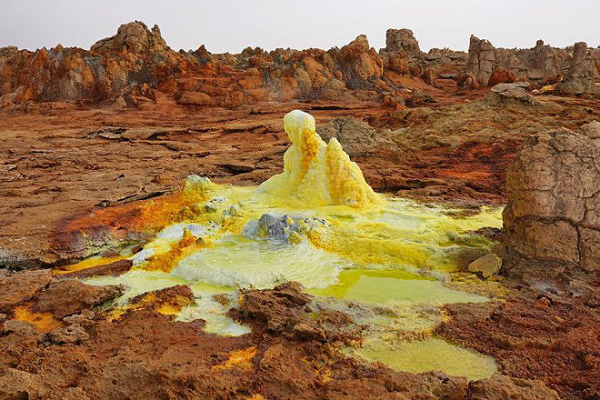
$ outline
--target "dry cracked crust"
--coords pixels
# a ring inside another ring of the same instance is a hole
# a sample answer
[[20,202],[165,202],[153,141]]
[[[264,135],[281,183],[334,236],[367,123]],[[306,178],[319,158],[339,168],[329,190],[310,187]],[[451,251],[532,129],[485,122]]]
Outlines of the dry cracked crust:
[[[581,298],[591,307],[600,306],[600,292],[597,285],[600,280],[600,161],[600,123],[594,122],[583,126],[578,132],[565,129],[534,135],[526,141],[507,174],[508,203],[503,215],[506,252],[504,259],[509,261],[505,266],[509,273],[527,281],[537,281],[553,287],[554,291],[562,291]],[[567,281],[556,285],[551,281]]]

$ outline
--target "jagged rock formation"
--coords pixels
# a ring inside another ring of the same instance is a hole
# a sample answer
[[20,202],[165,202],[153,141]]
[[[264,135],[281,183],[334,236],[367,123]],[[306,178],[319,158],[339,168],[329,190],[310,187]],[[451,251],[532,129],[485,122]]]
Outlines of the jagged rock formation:
[[433,48],[427,53],[423,53],[422,56],[423,63],[431,69],[435,70],[439,78],[456,80],[464,69],[467,58],[467,53],[460,51],[455,51],[447,48],[441,49],[437,48]]
[[471,34],[466,70],[467,74],[473,74],[481,85],[487,86],[495,67],[496,59],[495,49],[491,43],[487,40],[482,40]]
[[409,61],[414,67],[415,58],[418,59],[421,54],[417,40],[415,39],[411,30],[407,29],[388,29],[386,32],[386,48],[380,49],[379,54],[382,60],[385,69],[398,74],[405,75],[410,73]]
[[140,21],[120,26],[115,36],[98,41],[88,50],[57,47],[50,50],[43,49],[31,52],[10,47],[0,49],[0,105],[5,106],[30,101],[89,101],[116,100],[119,107],[136,105],[144,101],[155,101],[157,92],[165,93],[181,104],[199,106],[217,106],[232,107],[264,101],[289,101],[296,98],[310,100],[320,99],[341,101],[376,100],[382,91],[392,90],[383,80],[383,61],[374,49],[370,48],[367,38],[362,34],[346,46],[329,50],[311,49],[301,51],[284,49],[267,52],[259,48],[248,48],[238,55],[213,55],[203,46],[191,52],[175,52],[167,46],[157,25],[150,30]]
[[[259,48],[246,48],[239,54],[212,54],[203,46],[193,51],[174,51],[168,47],[157,25],[150,29],[142,22],[136,21],[120,26],[115,36],[98,41],[88,50],[58,46],[49,50],[45,48],[32,52],[11,47],[0,48],[0,108],[35,101],[62,101],[96,103],[105,101],[119,108],[139,106],[146,102],[156,102],[167,98],[187,106],[206,107],[215,106],[233,108],[246,104],[271,101],[314,100],[349,102],[362,101],[381,101],[392,106],[403,103],[407,78],[415,78],[416,87],[422,87],[420,80],[432,87],[440,87],[439,79],[457,80],[465,89],[520,80],[532,80],[537,83],[556,82],[570,69],[569,51],[552,48],[539,41],[533,49],[519,50],[496,49],[487,41],[472,37],[469,55],[447,49],[431,49],[428,54],[421,52],[418,42],[410,29],[389,29],[386,34],[386,47],[377,53],[363,34],[342,48],[297,50],[279,49],[269,52]],[[590,92],[600,64],[600,51],[594,51],[582,57],[575,54],[577,62],[567,81],[588,82],[563,85],[565,93]],[[444,82],[454,88],[454,83]]]
[[338,53],[335,49],[330,52],[333,60],[338,62],[343,79],[349,87],[358,89],[365,88],[374,88],[375,81],[379,79],[383,76],[383,64],[376,51],[370,47],[365,35],[359,35],[354,41],[347,45],[342,47]]
[[577,132],[564,129],[531,137],[524,145],[508,171],[507,176],[508,205],[504,211],[504,222],[507,270],[512,275],[533,277],[538,280],[550,280],[556,278],[569,280],[580,279],[587,274],[597,280],[600,268],[600,123],[594,122],[583,127]]
[[[538,40],[534,48],[528,49],[513,49],[495,48],[489,40],[484,40],[472,35],[470,39],[469,52],[466,68],[466,74],[475,76],[479,84],[483,86],[490,84],[504,83],[513,80],[527,80],[540,83],[557,82],[569,67],[569,55],[566,50],[554,48],[544,44],[543,40]],[[508,75],[508,79],[496,79],[492,81],[492,76],[500,70],[502,74]]]
[[161,35],[159,27],[155,24],[150,32],[144,23],[136,21],[132,23],[121,25],[118,30],[116,35],[99,41],[92,45],[90,51],[99,52],[111,52],[118,53],[124,51],[128,51],[137,54],[151,52],[162,52],[170,50]]
[[388,29],[386,32],[386,46],[385,50],[388,52],[395,52],[404,51],[410,58],[418,58],[421,54],[419,44],[411,29]]
[[598,92],[595,86],[595,82],[600,76],[595,60],[592,58],[592,54],[588,49],[586,42],[580,42],[575,44],[572,58],[571,65],[564,79],[559,84],[557,88],[561,94],[568,95],[594,95]]
[[431,49],[428,54],[421,51],[417,40],[410,29],[387,29],[386,34],[386,47],[379,50],[379,54],[383,61],[385,78],[389,82],[397,86],[402,86],[402,76],[413,76],[421,78],[426,84],[437,87],[437,78],[456,79],[459,75],[460,71],[464,70],[464,62],[466,58],[466,53],[453,51],[449,49]]
[[142,23],[137,21],[121,26],[116,36],[99,41],[88,51],[76,48],[64,48],[59,45],[49,50],[44,48],[35,52],[5,48],[0,54],[0,104],[5,106],[14,103],[23,103],[30,100],[41,101],[86,101],[95,102],[107,99],[115,99],[125,93],[132,93],[151,99],[156,88],[166,81],[180,76],[185,71],[194,70],[194,65],[188,59],[174,52],[167,47],[156,25],[151,31]]

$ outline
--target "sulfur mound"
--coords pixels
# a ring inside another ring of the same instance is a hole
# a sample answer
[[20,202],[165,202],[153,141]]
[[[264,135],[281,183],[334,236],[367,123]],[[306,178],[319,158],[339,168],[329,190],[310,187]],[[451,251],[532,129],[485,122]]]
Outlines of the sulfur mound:
[[284,199],[288,206],[308,208],[335,205],[346,205],[356,208],[366,208],[382,204],[382,200],[366,182],[358,165],[351,161],[336,138],[332,138],[327,145],[315,131],[315,120],[311,115],[295,109],[284,117],[284,127],[292,143],[291,147],[287,150],[284,156],[284,172],[269,179],[258,188],[259,193],[269,194],[274,198]]

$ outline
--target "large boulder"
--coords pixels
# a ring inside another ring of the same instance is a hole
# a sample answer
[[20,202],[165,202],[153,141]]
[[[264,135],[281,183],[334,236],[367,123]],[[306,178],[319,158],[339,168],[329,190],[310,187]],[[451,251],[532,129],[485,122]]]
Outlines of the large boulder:
[[577,132],[566,129],[536,135],[528,139],[507,172],[507,186],[508,204],[503,213],[506,251],[504,267],[509,274],[521,277],[527,276],[535,280],[562,281],[597,279],[600,272],[600,124],[595,122],[584,126]]
[[488,96],[488,101],[495,104],[534,104],[535,102],[533,96],[525,89],[529,86],[527,82],[516,82],[512,83],[504,83],[498,84],[492,87],[490,96]]
[[395,52],[404,51],[409,57],[418,58],[421,54],[419,44],[411,29],[393,29],[391,28],[386,31],[386,46],[385,50],[388,52]]

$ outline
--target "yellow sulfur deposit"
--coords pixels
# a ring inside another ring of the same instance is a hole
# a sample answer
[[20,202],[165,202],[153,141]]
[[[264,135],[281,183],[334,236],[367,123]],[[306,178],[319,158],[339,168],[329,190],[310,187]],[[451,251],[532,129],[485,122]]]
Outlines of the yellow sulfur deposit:
[[[431,337],[434,328],[441,318],[440,306],[448,303],[488,301],[486,297],[455,290],[442,283],[456,267],[456,255],[464,250],[489,249],[493,242],[470,232],[485,227],[501,228],[501,208],[482,208],[479,212],[466,214],[462,210],[379,195],[367,184],[359,167],[351,161],[335,137],[327,144],[316,134],[314,117],[297,109],[284,116],[284,127],[292,142],[284,157],[284,171],[255,188],[216,184],[205,178],[193,175],[188,177],[180,190],[171,195],[145,202],[140,213],[128,208],[126,215],[134,216],[134,227],[146,227],[155,236],[141,248],[118,256],[132,260],[133,268],[123,275],[91,278],[89,284],[123,284],[126,288],[124,295],[113,303],[112,317],[118,318],[123,312],[149,307],[182,321],[205,319],[207,332],[240,336],[250,329],[228,318],[227,310],[235,305],[239,288],[269,288],[286,281],[297,281],[319,301],[334,305],[357,303],[361,306],[347,309],[356,320],[371,330],[364,335],[365,345],[357,355],[368,360],[378,360],[398,369],[418,372],[438,369],[476,379],[490,375],[496,368],[490,359]],[[134,302],[139,295],[177,285],[188,285],[194,297],[163,303],[150,293]],[[251,364],[257,349],[251,348],[230,353],[228,361],[214,369],[245,368]],[[102,259],[92,259],[65,270],[80,269],[102,264]],[[226,306],[214,300],[214,294],[227,295],[230,301]],[[406,338],[420,339],[408,344]]]
[[220,371],[227,370],[235,368],[244,369],[251,369],[253,365],[253,360],[257,354],[257,348],[253,346],[245,349],[236,350],[229,353],[227,360],[220,364],[213,366],[212,369],[214,371]]
[[431,338],[424,340],[417,340],[398,343],[390,343],[384,340],[371,343],[367,343],[356,352],[359,357],[371,361],[380,361],[395,369],[416,373],[431,371],[443,371],[449,375],[464,376],[471,380],[479,380],[491,377],[496,372],[497,367],[493,358],[471,351],[437,338]]
[[311,115],[295,109],[284,117],[284,129],[293,143],[284,155],[284,172],[269,179],[258,188],[257,192],[267,194],[273,203],[298,208],[309,208],[333,205],[345,205],[355,208],[365,208],[382,205],[383,201],[366,182],[359,167],[351,161],[335,137],[327,145],[315,131],[315,120]]

